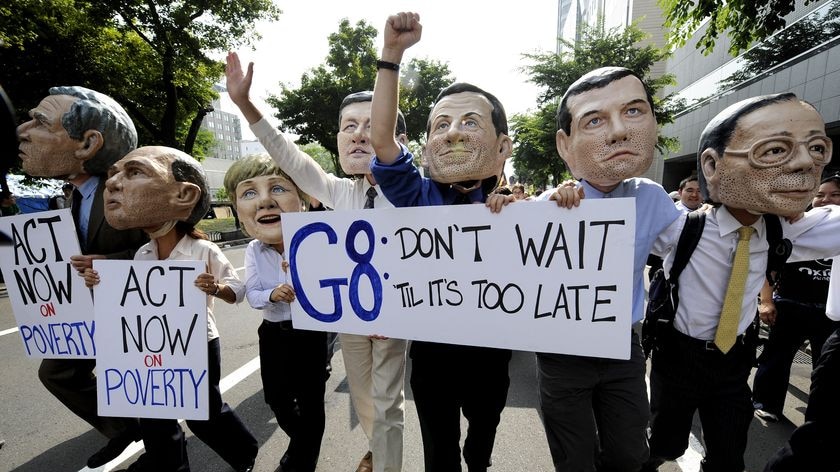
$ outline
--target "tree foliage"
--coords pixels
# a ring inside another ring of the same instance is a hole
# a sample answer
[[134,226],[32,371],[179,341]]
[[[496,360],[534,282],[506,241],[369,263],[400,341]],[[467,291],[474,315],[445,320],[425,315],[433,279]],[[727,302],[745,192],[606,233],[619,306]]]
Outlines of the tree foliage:
[[[555,115],[560,100],[570,85],[584,74],[594,69],[607,66],[622,66],[630,69],[643,78],[646,85],[653,95],[666,86],[674,83],[674,77],[669,74],[654,78],[649,76],[649,72],[654,63],[665,59],[669,53],[653,46],[640,47],[636,45],[648,36],[634,24],[624,28],[606,30],[602,27],[584,28],[577,44],[561,40],[566,48],[559,54],[552,53],[524,54],[533,63],[523,68],[530,76],[530,81],[543,88],[538,98],[539,109],[532,113],[514,115],[511,120],[517,144],[513,154],[515,172],[522,180],[541,186],[557,183],[566,172],[565,165],[557,155],[555,143],[556,124]],[[660,125],[673,122],[673,111],[666,101],[654,97],[657,119]],[[660,150],[674,147],[674,141],[660,136],[658,146]]]
[[197,2],[177,2],[142,0],[105,0],[96,2],[79,0],[10,0],[0,11],[0,62],[5,66],[0,79],[20,110],[32,108],[54,85],[82,85],[115,97],[129,112],[137,125],[141,144],[160,144],[192,151],[198,132],[198,126],[209,109],[210,101],[218,96],[212,88],[222,75],[223,63],[210,59],[208,54],[247,44],[258,37],[249,25],[261,19],[276,19],[280,13],[270,0],[208,0]]
[[[795,10],[796,0],[728,0],[724,2],[713,0],[698,0],[694,1],[676,0],[658,0],[665,16],[665,26],[670,29],[668,36],[669,43],[676,47],[683,46],[706,21],[707,28],[695,46],[706,54],[711,52],[719,35],[724,32],[732,39],[728,52],[734,56],[747,49],[753,41],[764,39],[785,26],[785,16]],[[805,6],[818,0],[804,0]]]
[[[324,62],[304,73],[299,87],[294,89],[282,83],[280,94],[270,96],[267,101],[276,111],[275,116],[280,120],[282,129],[300,136],[300,144],[318,143],[330,153],[336,175],[344,176],[338,158],[336,135],[338,128],[338,110],[344,97],[351,93],[373,89],[376,76],[377,48],[373,45],[378,31],[363,20],[353,25],[344,18],[340,23],[337,31],[328,36],[329,50]],[[447,65],[434,60],[422,59],[413,59],[402,69],[401,82],[400,107],[406,117],[409,139],[419,141],[425,135],[426,121],[431,105],[440,90],[454,81]]]

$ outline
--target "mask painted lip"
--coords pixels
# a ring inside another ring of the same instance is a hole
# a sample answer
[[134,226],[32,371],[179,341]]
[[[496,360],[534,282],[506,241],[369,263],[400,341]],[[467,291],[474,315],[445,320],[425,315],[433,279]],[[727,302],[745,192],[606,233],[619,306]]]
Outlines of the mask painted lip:
[[110,198],[106,200],[105,204],[105,208],[108,209],[113,209],[118,208],[121,206],[121,202],[117,199],[113,198]]
[[634,157],[638,154],[628,149],[620,149],[615,151],[607,156],[603,161],[611,161],[611,160],[623,157]]
[[277,213],[275,214],[266,214],[255,218],[256,222],[261,225],[271,225],[279,223],[282,221],[282,214]]
[[366,149],[364,148],[359,147],[355,147],[350,150],[347,154],[349,157],[358,158],[367,157],[371,155],[372,153]]

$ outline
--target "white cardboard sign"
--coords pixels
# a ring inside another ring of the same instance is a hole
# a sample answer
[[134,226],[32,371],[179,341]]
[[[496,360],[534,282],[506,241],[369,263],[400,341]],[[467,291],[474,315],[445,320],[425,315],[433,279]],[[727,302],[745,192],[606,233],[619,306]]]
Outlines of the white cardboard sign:
[[522,202],[509,205],[496,215],[482,205],[469,205],[283,214],[284,238],[296,300],[292,305],[294,327],[299,328],[459,344],[624,359],[629,359],[635,229],[635,201],[630,198],[584,201],[574,210],[558,208],[554,202]]
[[95,309],[97,325],[96,337],[98,349],[97,370],[98,413],[103,416],[158,418],[208,419],[208,357],[206,295],[193,285],[196,277],[205,270],[204,261],[118,261],[94,260],[94,269],[99,273],[101,282],[94,287]]
[[83,278],[70,265],[70,257],[81,253],[70,209],[64,209],[4,217],[0,218],[0,231],[12,240],[9,244],[0,245],[0,265],[15,317],[27,356],[35,358],[93,358],[97,354],[94,339],[95,325],[90,290],[85,287]]

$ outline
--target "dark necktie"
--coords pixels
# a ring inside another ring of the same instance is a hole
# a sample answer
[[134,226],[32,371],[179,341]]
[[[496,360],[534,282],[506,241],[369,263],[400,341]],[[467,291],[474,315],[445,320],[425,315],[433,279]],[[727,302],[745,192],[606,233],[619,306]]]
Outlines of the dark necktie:
[[363,208],[366,209],[370,209],[374,208],[374,200],[377,196],[377,192],[375,188],[371,187],[367,190],[366,194],[367,198]]
[[80,209],[82,202],[83,197],[78,189],[74,189],[73,192],[71,204],[71,211],[76,229],[77,235],[80,245],[83,251],[86,241],[86,235],[82,235],[81,229],[80,216]]

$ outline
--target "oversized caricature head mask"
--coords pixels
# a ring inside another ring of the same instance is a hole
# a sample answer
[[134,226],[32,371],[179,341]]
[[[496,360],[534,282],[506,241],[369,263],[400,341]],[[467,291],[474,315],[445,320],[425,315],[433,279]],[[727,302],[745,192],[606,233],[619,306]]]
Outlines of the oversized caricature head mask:
[[[339,111],[339,130],[337,134],[337,145],[340,164],[343,172],[348,175],[359,175],[370,174],[370,163],[374,152],[370,139],[370,126],[371,110],[373,93],[369,91],[363,91],[350,94],[343,99]],[[395,132],[398,141],[407,144],[405,119],[402,113],[398,111],[398,117]]]
[[179,150],[160,146],[149,146],[136,149],[114,164],[109,171],[104,194],[106,219],[110,225],[117,229],[141,228],[150,233],[158,231],[161,227],[171,226],[180,221],[193,226],[205,216],[210,207],[210,198],[205,174],[201,166],[195,159]]
[[701,190],[712,200],[732,208],[743,209],[755,214],[768,213],[783,215],[793,215],[805,210],[818,189],[822,170],[831,159],[832,143],[826,135],[824,121],[813,106],[800,100],[792,93],[754,97],[731,105],[712,119],[701,135],[698,153],[698,175],[701,181]]
[[651,96],[638,76],[628,69],[616,67],[606,67],[591,71],[572,84],[565,94],[558,108],[556,142],[558,152],[575,178],[585,180],[598,188],[609,189],[625,179],[642,175],[649,167],[653,159],[657,136],[657,125]]
[[432,180],[447,184],[478,181],[492,177],[501,177],[505,161],[511,155],[512,144],[508,134],[508,128],[506,116],[503,106],[496,97],[473,85],[465,83],[456,83],[441,91],[430,114],[427,125],[427,142],[423,152],[423,160],[427,164]]
[[273,161],[267,154],[246,156],[234,163],[225,174],[224,186],[235,205],[240,220],[248,234],[264,243],[282,248],[283,243],[282,226],[282,218],[285,213],[302,211],[303,203],[309,199],[295,184]]
[[137,134],[133,123],[123,108],[111,98],[98,92],[82,87],[54,87],[49,90],[50,94],[29,112],[31,119],[18,126],[19,151],[24,171],[33,176],[67,179],[79,174],[104,175],[111,165],[135,148],[137,144]]

